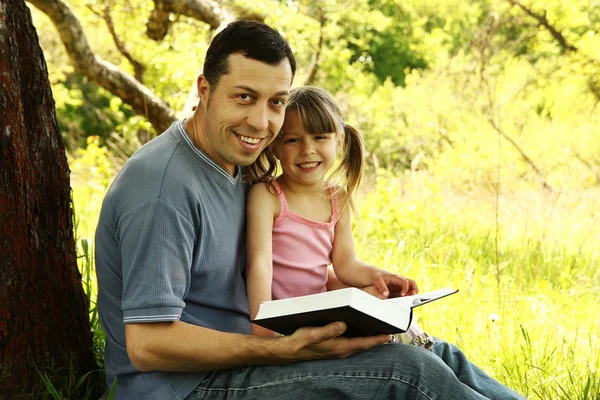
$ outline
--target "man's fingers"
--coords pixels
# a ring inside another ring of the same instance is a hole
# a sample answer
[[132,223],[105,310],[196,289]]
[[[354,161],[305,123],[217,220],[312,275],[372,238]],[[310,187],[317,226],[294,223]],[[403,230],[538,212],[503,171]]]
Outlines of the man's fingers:
[[337,338],[345,332],[347,328],[345,322],[335,322],[327,325],[321,328],[318,328],[313,331],[314,332],[313,339],[314,343],[320,343]]
[[373,347],[391,341],[390,335],[380,335],[368,337],[358,337],[352,338],[344,337],[340,337],[347,329],[346,324],[342,322],[335,322],[322,327],[308,327],[299,329],[295,334],[286,338],[296,341],[300,340],[303,344],[294,356],[296,360],[300,359],[309,360],[307,359],[338,358],[343,358],[357,352],[367,350]]
[[391,339],[391,335],[378,335],[376,336],[348,338],[342,337],[333,339],[328,344],[326,352],[331,355],[344,358],[354,353],[364,351],[381,344],[388,343]]
[[355,338],[350,338],[347,345],[348,349],[347,354],[352,354],[357,352],[364,351],[376,346],[384,343],[388,343],[391,339],[391,335],[376,335],[378,336]]

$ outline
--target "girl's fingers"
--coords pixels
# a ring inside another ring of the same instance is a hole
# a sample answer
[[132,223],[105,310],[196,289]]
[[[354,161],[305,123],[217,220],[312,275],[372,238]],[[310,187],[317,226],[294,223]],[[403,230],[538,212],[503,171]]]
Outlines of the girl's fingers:
[[[387,283],[391,284],[399,289],[400,296],[402,296],[406,295],[409,290],[409,284],[407,279],[402,277],[398,275],[394,275],[390,274],[385,276],[384,280],[387,280]],[[398,290],[395,291],[398,292]]]
[[387,298],[389,296],[389,292],[387,284],[386,284],[384,276],[378,275],[380,276],[376,276],[373,282],[374,286],[383,294],[383,296]]

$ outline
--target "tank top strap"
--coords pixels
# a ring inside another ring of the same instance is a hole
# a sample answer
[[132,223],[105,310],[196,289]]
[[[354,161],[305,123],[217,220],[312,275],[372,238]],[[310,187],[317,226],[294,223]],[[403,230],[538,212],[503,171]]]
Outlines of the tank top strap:
[[286,198],[282,189],[278,183],[274,178],[270,183],[272,183],[275,188],[276,191],[279,198],[281,207],[281,211],[279,215],[274,221],[274,223],[280,221],[287,215],[288,211],[288,207]]
[[329,186],[328,189],[329,193],[331,197],[332,217],[331,220],[337,222],[339,219],[339,211],[338,200],[337,196],[333,196],[333,195],[335,191],[333,186]]

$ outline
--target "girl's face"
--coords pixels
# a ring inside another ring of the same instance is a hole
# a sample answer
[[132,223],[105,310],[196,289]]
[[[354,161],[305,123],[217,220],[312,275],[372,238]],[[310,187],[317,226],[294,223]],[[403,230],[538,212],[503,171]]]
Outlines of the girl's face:
[[280,135],[273,144],[272,150],[280,161],[284,178],[297,184],[308,185],[321,185],[327,173],[334,165],[336,158],[336,132],[321,134],[313,134],[306,132],[303,122],[298,112],[292,111],[286,114]]

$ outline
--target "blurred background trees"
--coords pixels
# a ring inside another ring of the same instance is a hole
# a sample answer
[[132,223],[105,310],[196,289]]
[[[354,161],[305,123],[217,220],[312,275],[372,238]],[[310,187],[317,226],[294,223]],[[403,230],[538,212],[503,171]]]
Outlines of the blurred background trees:
[[207,45],[215,31],[234,18],[260,19],[276,27],[288,38],[298,57],[299,69],[295,84],[313,83],[333,91],[346,108],[349,123],[355,124],[365,132],[371,165],[402,171],[420,169],[433,175],[442,174],[459,187],[488,186],[497,179],[498,164],[502,165],[501,183],[510,188],[524,184],[544,187],[551,191],[561,187],[588,187],[600,184],[600,152],[598,103],[600,99],[600,13],[597,1],[555,0],[483,0],[460,2],[445,0],[325,0],[250,1],[240,0],[85,0],[77,3],[66,0],[29,0],[48,62],[61,130],[70,151],[86,146],[88,136],[98,137],[101,145],[113,149],[116,156],[125,157],[177,118],[190,112],[189,92],[200,70]]

